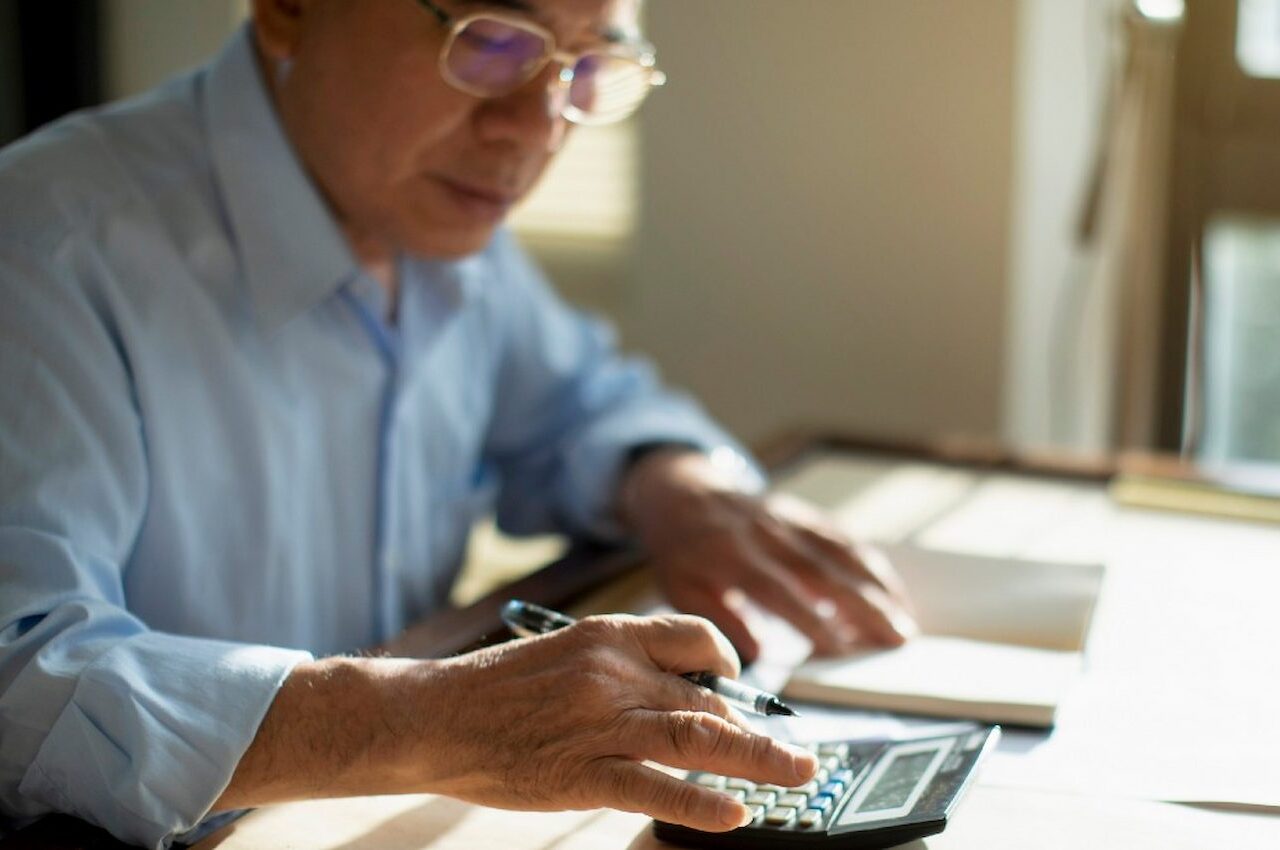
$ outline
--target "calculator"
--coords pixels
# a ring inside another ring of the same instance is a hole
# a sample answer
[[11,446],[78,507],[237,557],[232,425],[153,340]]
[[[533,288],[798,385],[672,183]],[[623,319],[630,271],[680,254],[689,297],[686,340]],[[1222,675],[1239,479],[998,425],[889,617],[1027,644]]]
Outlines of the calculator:
[[769,848],[818,848],[822,850],[868,850],[890,847],[942,832],[974,776],[975,770],[1000,739],[998,726],[973,726],[959,732],[900,740],[847,740],[808,745],[818,756],[820,767],[814,780],[799,787],[783,788],[705,772],[690,772],[688,781],[729,794],[747,805],[755,817],[750,824],[729,832],[712,833],[664,822],[655,822],[655,836],[667,842],[688,847],[758,850]]

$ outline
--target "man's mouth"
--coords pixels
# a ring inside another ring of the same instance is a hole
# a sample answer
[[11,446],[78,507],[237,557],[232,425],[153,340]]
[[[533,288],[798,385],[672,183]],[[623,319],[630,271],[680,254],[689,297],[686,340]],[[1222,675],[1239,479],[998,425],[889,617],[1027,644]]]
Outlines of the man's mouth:
[[507,214],[518,198],[516,194],[476,183],[441,177],[436,179],[457,208],[467,216],[483,220],[499,220]]

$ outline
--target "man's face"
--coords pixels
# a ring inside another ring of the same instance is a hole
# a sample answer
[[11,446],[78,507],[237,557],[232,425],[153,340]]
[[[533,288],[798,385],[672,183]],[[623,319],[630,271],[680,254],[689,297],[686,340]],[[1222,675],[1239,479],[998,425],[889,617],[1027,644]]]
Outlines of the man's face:
[[[269,74],[274,59],[288,58],[289,70],[276,74],[276,99],[285,127],[306,168],[330,203],[358,253],[376,255],[403,248],[419,255],[446,258],[462,256],[482,249],[512,205],[527,194],[542,173],[566,131],[548,84],[560,69],[552,63],[533,81],[506,97],[484,100],[454,90],[442,77],[437,63],[448,31],[415,0],[259,0],[255,14]],[[485,8],[523,15],[551,31],[559,48],[573,52],[601,43],[605,31],[634,28],[635,0],[512,0],[482,4],[471,0],[439,0],[439,5],[455,18]],[[292,27],[271,31],[263,15],[283,15],[294,8]]]

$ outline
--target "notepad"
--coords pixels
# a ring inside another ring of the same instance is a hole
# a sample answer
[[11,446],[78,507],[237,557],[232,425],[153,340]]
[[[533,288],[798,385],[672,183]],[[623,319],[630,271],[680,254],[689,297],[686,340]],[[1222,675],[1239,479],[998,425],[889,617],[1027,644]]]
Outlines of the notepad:
[[901,648],[864,650],[843,658],[810,660],[794,671],[783,693],[789,698],[875,709],[1041,727],[1052,726],[1058,708],[1083,666],[1083,652],[1104,572],[1101,565],[1056,563],[955,554],[905,546],[887,548],[915,604],[922,633]]

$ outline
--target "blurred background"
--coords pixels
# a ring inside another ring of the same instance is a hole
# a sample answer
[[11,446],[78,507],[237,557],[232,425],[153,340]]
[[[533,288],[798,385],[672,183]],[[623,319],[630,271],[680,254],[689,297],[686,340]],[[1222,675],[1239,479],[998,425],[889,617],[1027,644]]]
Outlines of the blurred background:
[[[797,426],[817,426],[866,436],[915,439],[959,435],[1093,452],[1138,447],[1177,451],[1203,458],[1280,459],[1280,0],[648,0],[646,25],[670,81],[633,121],[615,128],[579,131],[535,198],[520,211],[514,223],[568,299],[611,317],[628,348],[645,352],[748,442]],[[6,142],[68,110],[132,94],[209,57],[244,18],[241,0],[0,0],[0,141]]]

